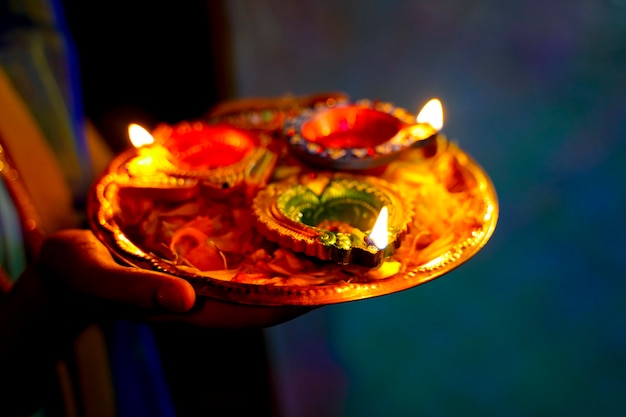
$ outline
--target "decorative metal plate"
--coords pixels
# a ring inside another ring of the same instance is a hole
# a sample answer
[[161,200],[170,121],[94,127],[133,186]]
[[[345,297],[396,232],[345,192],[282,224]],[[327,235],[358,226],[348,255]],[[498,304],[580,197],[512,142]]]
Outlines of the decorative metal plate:
[[[99,238],[117,258],[131,266],[165,272],[188,280],[199,295],[237,303],[263,305],[326,305],[382,296],[421,285],[454,270],[474,256],[487,242],[495,230],[499,209],[495,190],[489,177],[471,157],[440,134],[437,138],[437,152],[434,156],[425,154],[423,149],[411,149],[388,165],[377,177],[395,186],[402,198],[411,204],[409,231],[404,237],[400,246],[377,268],[368,268],[357,265],[343,265],[317,259],[286,249],[279,244],[266,240],[255,228],[251,217],[253,196],[219,198],[213,201],[200,184],[173,181],[149,187],[146,193],[138,192],[136,188],[127,188],[119,180],[126,166],[137,154],[136,150],[127,151],[115,158],[93,187],[90,194],[88,210],[91,227]],[[232,229],[241,245],[224,256],[225,266],[211,271],[198,268],[169,255],[172,246],[171,235],[161,231],[170,228],[177,234],[176,222],[153,217],[159,212],[183,216],[191,210],[188,236],[194,236],[195,221],[211,221],[212,209],[227,208],[229,218],[218,224],[236,224],[241,230]],[[303,165],[291,165],[282,157],[269,183],[277,182],[289,172],[294,175],[320,174]],[[160,235],[168,236],[160,242]]]

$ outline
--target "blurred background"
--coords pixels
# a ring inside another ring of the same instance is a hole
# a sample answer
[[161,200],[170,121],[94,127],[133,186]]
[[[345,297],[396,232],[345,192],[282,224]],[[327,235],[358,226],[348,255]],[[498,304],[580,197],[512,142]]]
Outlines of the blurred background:
[[[622,416],[626,414],[626,269],[624,164],[626,153],[626,0],[534,1],[323,0],[300,2],[269,0],[239,0],[227,2],[191,2],[179,7],[116,1],[85,6],[69,1],[68,15],[78,35],[87,31],[79,22],[105,34],[101,45],[76,35],[83,66],[87,111],[105,132],[120,119],[120,96],[151,118],[170,122],[199,115],[215,102],[227,98],[305,94],[333,90],[344,91],[354,99],[381,99],[416,112],[431,96],[441,98],[445,112],[444,133],[482,165],[494,181],[500,200],[500,220],[493,238],[479,254],[457,270],[426,285],[381,298],[325,307],[266,332],[284,417],[333,416]],[[132,38],[116,38],[116,32],[133,16],[145,19],[142,31]],[[118,20],[98,25],[84,18],[86,12]],[[135,51],[125,60],[109,59],[113,48]],[[150,10],[171,7],[166,20],[160,20]],[[117,93],[115,107],[106,100]]]

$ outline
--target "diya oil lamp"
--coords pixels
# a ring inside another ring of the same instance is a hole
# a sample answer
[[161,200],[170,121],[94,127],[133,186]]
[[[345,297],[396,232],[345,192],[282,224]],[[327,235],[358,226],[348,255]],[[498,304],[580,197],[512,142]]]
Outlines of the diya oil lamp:
[[353,264],[371,268],[376,267],[398,247],[408,230],[412,215],[412,207],[398,193],[390,183],[373,177],[335,173],[302,174],[270,185],[258,193],[253,202],[252,208],[257,224],[257,228],[266,238],[294,251],[339,264]]
[[364,100],[351,104],[341,103],[330,106],[323,105],[304,111],[296,117],[286,121],[284,131],[292,151],[298,157],[305,162],[319,168],[344,171],[363,171],[387,165],[408,149],[435,145],[438,132],[443,124],[443,111],[439,99],[432,99],[427,103],[416,117],[405,110],[387,102]]
[[235,189],[244,188],[247,195],[253,195],[256,189],[265,184],[277,159],[276,155],[264,147],[268,139],[256,134],[225,124],[212,125],[202,122],[183,122],[173,127],[163,124],[157,127],[152,134],[137,124],[129,125],[129,135],[137,153],[123,167],[127,175],[126,188],[131,187],[142,193],[158,193],[167,192],[173,194],[198,187],[214,195],[224,197],[230,195]]
[[332,107],[339,103],[345,103],[349,100],[346,94],[339,92],[324,92],[320,93],[300,96],[286,95],[278,97],[258,97],[221,102],[212,107],[207,114],[208,120],[212,123],[218,123],[225,122],[234,126],[247,129],[260,130],[273,134],[282,132],[286,119],[295,116],[304,110],[323,105]]

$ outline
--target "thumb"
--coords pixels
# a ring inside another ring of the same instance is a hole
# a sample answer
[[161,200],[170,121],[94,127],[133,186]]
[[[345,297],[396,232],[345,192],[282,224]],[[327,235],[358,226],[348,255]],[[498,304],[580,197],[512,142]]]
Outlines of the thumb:
[[90,230],[71,229],[55,233],[46,239],[42,246],[39,259],[40,268],[49,274],[59,285],[63,285],[80,294],[143,309],[153,309],[164,308],[172,312],[184,312],[190,310],[195,301],[195,292],[191,284],[184,279],[153,271],[119,265],[108,250]]

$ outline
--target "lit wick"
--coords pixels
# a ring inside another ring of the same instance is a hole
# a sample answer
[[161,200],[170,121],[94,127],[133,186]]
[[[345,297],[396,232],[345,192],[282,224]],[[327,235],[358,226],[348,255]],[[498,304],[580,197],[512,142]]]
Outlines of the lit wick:
[[166,150],[161,146],[155,145],[154,137],[144,128],[137,124],[133,123],[128,126],[128,132],[131,143],[138,151],[138,156],[129,163],[128,168],[128,172],[133,176],[152,176],[157,174],[159,165],[159,160],[163,160],[166,156]]
[[130,140],[132,144],[135,148],[139,148],[145,146],[150,145],[154,143],[154,137],[143,127],[135,123],[131,123],[128,127],[128,133]]
[[385,249],[388,245],[389,238],[388,237],[388,210],[385,205],[381,210],[369,236],[368,237],[368,241],[375,246],[380,250]]
[[437,135],[443,126],[443,110],[442,105],[439,99],[433,98],[426,103],[419,112],[415,119],[415,123],[410,123],[398,131],[398,133],[390,140],[401,143],[410,138],[413,147],[432,147],[436,142]]
[[431,157],[437,152],[438,134],[443,126],[443,109],[440,100],[433,98],[426,103],[419,112],[416,118],[416,124],[409,126],[405,128],[416,141],[414,146],[422,147],[423,154],[427,157]]
[[437,98],[433,98],[426,103],[417,115],[416,120],[418,124],[429,124],[432,128],[438,132],[442,129],[443,125],[443,110],[441,101]]

